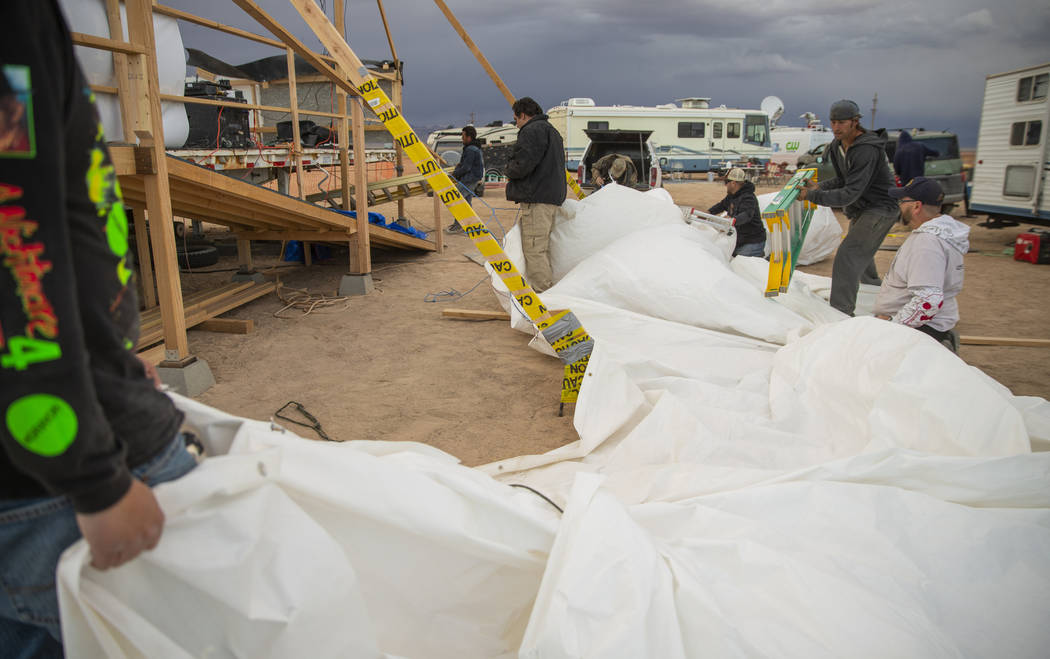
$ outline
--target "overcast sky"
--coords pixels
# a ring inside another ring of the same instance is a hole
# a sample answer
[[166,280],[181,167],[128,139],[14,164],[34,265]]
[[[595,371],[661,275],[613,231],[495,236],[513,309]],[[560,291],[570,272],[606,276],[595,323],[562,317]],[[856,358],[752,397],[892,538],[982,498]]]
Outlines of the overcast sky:
[[[445,0],[514,95],[531,95],[546,109],[570,97],[591,97],[600,105],[665,103],[687,96],[708,96],[713,104],[756,109],[765,95],[777,95],[787,107],[780,125],[800,125],[799,114],[813,110],[826,124],[828,105],[839,98],[851,98],[861,106],[868,126],[874,94],[878,94],[876,126],[945,129],[959,133],[961,147],[975,147],[985,76],[1050,61],[1050,4],[1043,0],[773,0],[750,2],[743,0],[575,0],[536,0],[512,3],[489,0]],[[504,99],[435,4],[428,0],[383,0],[397,54],[405,63],[405,116],[414,127],[469,123],[473,111],[477,124],[512,118]],[[391,58],[376,1],[346,0],[348,42],[361,59]],[[181,22],[184,44],[236,64],[277,53],[275,49]],[[261,34],[262,28],[228,0],[167,0],[164,4]],[[314,49],[321,46],[286,0],[256,0]],[[334,0],[319,3],[331,15]]]

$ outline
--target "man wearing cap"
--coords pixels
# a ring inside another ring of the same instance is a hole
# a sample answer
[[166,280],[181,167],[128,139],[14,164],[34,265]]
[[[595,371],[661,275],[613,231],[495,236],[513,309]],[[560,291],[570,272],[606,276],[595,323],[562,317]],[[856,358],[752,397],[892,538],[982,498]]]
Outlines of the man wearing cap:
[[592,180],[600,187],[604,186],[614,181],[619,185],[632,186],[637,182],[637,175],[636,168],[630,157],[622,154],[613,153],[600,157],[591,168]]
[[848,315],[853,316],[859,284],[881,284],[873,258],[879,246],[900,215],[896,204],[889,194],[890,187],[895,187],[885,151],[887,139],[883,130],[869,131],[861,127],[859,121],[861,115],[857,104],[849,100],[841,100],[832,104],[830,111],[831,126],[835,138],[829,145],[826,151],[836,173],[835,177],[816,184],[809,181],[798,197],[819,205],[843,208],[850,223],[847,234],[838,248],[833,265],[830,305]]
[[891,189],[890,195],[898,200],[903,223],[911,229],[911,234],[897,252],[876,299],[874,310],[876,317],[912,327],[931,336],[953,351],[957,351],[958,338],[953,329],[960,317],[956,297],[962,288],[964,272],[963,258],[969,247],[968,239],[969,227],[940,211],[943,195],[942,186],[935,180],[919,176],[903,187]]
[[737,242],[733,255],[764,257],[766,236],[753,183],[747,181],[743,169],[733,168],[726,175],[727,196],[708,210],[709,214],[718,214],[724,211],[731,217],[735,218],[735,227],[737,234]]

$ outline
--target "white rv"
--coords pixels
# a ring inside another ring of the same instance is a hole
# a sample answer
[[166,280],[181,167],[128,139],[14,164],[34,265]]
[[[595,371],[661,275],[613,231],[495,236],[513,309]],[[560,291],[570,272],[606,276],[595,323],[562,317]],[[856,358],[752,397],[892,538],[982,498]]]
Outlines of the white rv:
[[1047,131],[1050,127],[1050,62],[1038,66],[987,76],[969,206],[971,210],[986,213],[993,219],[1029,222],[1037,219],[1050,221],[1050,193],[1046,190],[1049,168]]
[[795,167],[800,156],[823,144],[833,141],[833,134],[829,128],[821,124],[812,113],[807,113],[799,117],[808,119],[805,127],[774,126],[771,132],[772,148],[771,162],[788,165],[791,169]]
[[[426,142],[431,150],[441,156],[449,164],[458,164],[463,146],[461,136],[463,127],[437,130],[427,135]],[[503,124],[499,120],[488,125],[476,127],[478,141],[483,145],[511,144],[516,142],[518,129],[514,124]]]
[[550,122],[562,135],[566,151],[567,169],[575,170],[588,143],[586,130],[652,130],[651,140],[656,147],[660,166],[665,171],[701,172],[724,169],[729,163],[752,158],[761,163],[768,161],[771,154],[769,115],[763,111],[720,107],[711,109],[708,98],[693,97],[678,100],[682,105],[669,104],[650,106],[596,106],[591,98],[572,98],[547,111]]

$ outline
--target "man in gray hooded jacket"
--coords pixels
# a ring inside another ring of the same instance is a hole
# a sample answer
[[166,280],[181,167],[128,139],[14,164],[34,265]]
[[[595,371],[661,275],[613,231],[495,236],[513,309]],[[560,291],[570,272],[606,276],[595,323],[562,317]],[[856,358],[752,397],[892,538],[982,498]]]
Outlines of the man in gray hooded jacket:
[[969,251],[968,226],[940,212],[944,192],[937,181],[924,177],[917,177],[904,187],[891,190],[890,194],[898,200],[903,221],[911,230],[911,234],[897,252],[876,299],[874,312],[877,317],[912,327],[931,336],[953,351],[957,351],[958,337],[953,329],[960,317],[956,297],[962,288],[964,273],[963,257]]
[[835,138],[825,151],[835,169],[836,177],[816,184],[811,182],[800,193],[800,198],[819,205],[842,208],[850,222],[847,234],[838,248],[833,265],[830,305],[848,315],[853,316],[860,282],[875,285],[881,284],[874,261],[874,256],[886,235],[899,218],[898,207],[888,193],[894,182],[885,151],[886,141],[884,131],[867,131],[858,124],[861,116],[858,105],[851,100],[841,100],[832,104],[830,112],[831,126]]

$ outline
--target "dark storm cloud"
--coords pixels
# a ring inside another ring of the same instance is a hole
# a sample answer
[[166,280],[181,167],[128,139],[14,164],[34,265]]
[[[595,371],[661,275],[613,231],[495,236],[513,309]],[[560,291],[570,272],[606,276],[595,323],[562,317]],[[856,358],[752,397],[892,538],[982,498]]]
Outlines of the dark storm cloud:
[[[445,0],[513,93],[533,96],[546,108],[572,97],[592,97],[597,103],[650,105],[688,96],[710,96],[713,104],[755,108],[768,93],[781,97],[787,107],[784,123],[809,110],[825,117],[829,103],[841,97],[854,98],[869,116],[872,96],[878,92],[878,125],[950,128],[959,133],[964,144],[974,145],[985,75],[1050,61],[1050,9],[1043,0],[1017,0],[995,3],[984,0],[767,0],[759,3],[740,0],[675,1],[595,0],[502,3],[489,0]],[[406,62],[405,115],[413,125],[465,124],[473,112],[478,122],[510,119],[508,105],[434,3],[425,0],[383,0],[398,55]],[[389,58],[389,49],[375,1],[351,0],[346,3],[350,45],[361,58]],[[274,50],[183,24],[185,44],[234,63],[274,54]],[[231,2],[214,0],[166,0],[175,7],[259,33],[261,29]],[[313,48],[319,45],[287,0],[263,0],[259,3]],[[331,16],[333,0],[324,3]]]

